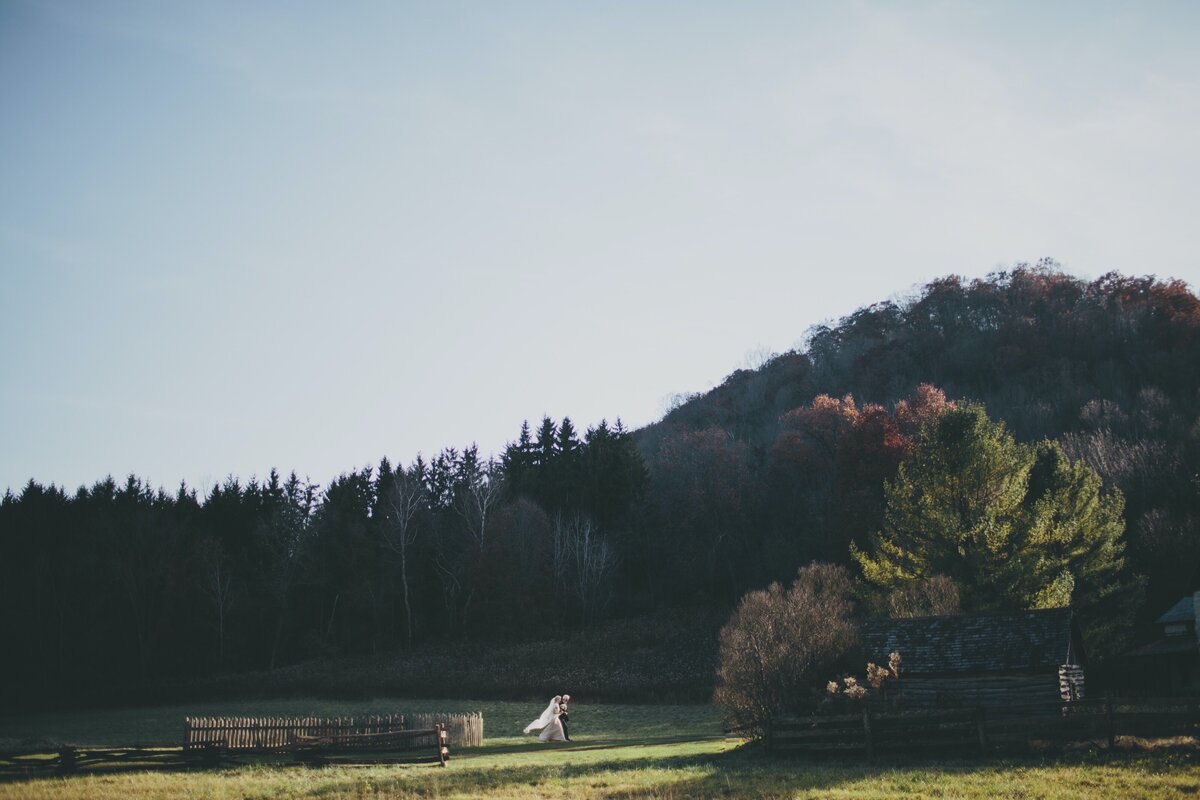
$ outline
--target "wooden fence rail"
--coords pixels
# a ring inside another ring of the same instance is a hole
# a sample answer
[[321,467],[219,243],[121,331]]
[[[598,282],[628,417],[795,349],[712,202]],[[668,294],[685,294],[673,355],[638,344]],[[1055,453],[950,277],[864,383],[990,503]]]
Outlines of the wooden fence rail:
[[482,712],[472,712],[468,713],[453,713],[413,714],[403,715],[408,728],[431,728],[439,724],[443,726],[447,733],[450,746],[457,748],[482,746],[484,738],[484,721]]
[[479,747],[483,742],[483,714],[477,712],[460,714],[396,714],[361,717],[186,717],[184,723],[182,747],[81,747],[65,745],[57,751],[0,752],[0,780],[17,779],[53,773],[98,772],[126,769],[179,769],[230,763],[233,756],[255,754],[290,753],[310,763],[327,763],[347,754],[366,752],[382,755],[373,762],[418,760],[445,763],[452,747]]
[[[0,754],[0,781],[25,779],[50,775],[67,775],[82,772],[96,774],[130,770],[175,770],[236,764],[229,749],[220,742],[210,742],[186,748],[148,748],[128,747],[106,748],[63,746],[56,752]],[[445,766],[450,754],[445,731],[439,725],[430,730],[415,730],[386,733],[304,737],[297,738],[285,749],[298,763],[315,764],[338,763],[361,763],[365,752],[371,752],[370,763],[435,763]],[[386,757],[375,757],[374,752],[386,753]],[[270,752],[285,752],[283,748]]]
[[1032,740],[1085,740],[1106,739],[1111,747],[1118,735],[1155,736],[1200,735],[1200,701],[1196,698],[1156,698],[1125,701],[1106,698],[1097,700],[1013,705],[1002,707],[972,707],[892,712],[864,706],[859,713],[773,718],[765,729],[767,748],[773,752],[862,752],[869,758],[879,751],[894,752],[928,749],[973,749],[986,751],[994,747],[1026,743]]
[[300,736],[295,738],[290,749],[299,761],[311,764],[321,764],[347,762],[360,762],[362,751],[415,751],[413,754],[385,759],[372,758],[370,763],[393,763],[417,761],[433,761],[445,767],[449,757],[448,736],[442,724],[437,724],[431,729],[417,729],[375,733],[353,733],[330,736]]

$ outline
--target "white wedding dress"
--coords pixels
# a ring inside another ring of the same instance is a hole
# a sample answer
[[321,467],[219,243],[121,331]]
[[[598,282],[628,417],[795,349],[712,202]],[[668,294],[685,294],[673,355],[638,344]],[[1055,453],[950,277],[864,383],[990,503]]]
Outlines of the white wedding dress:
[[539,718],[525,727],[524,733],[528,734],[540,729],[539,741],[543,742],[552,741],[565,741],[565,736],[560,718],[561,712],[561,696],[555,696]]

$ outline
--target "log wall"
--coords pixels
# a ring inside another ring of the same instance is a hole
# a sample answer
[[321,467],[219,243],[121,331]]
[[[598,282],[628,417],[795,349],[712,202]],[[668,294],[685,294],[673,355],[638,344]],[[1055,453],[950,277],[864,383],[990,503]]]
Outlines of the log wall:
[[994,675],[958,676],[903,675],[895,688],[890,691],[905,708],[998,707],[1019,704],[1052,703],[1063,699],[1057,670]]

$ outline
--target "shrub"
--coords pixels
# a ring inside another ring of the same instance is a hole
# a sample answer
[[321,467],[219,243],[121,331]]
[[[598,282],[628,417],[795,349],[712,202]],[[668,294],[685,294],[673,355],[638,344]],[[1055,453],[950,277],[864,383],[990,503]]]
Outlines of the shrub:
[[877,698],[886,700],[889,687],[900,678],[901,660],[899,651],[890,652],[887,666],[881,666],[869,661],[866,666],[866,676],[871,688],[862,685],[854,674],[845,676],[840,681],[832,680],[827,682],[822,706],[824,710],[839,712],[844,711],[845,701],[853,703],[867,700],[873,690]]
[[774,714],[812,709],[821,697],[817,676],[830,670],[857,642],[857,629],[852,620],[853,607],[851,578],[845,567],[815,563],[800,569],[791,587],[785,590],[778,584],[746,594],[721,632],[715,701],[735,727],[757,730]]

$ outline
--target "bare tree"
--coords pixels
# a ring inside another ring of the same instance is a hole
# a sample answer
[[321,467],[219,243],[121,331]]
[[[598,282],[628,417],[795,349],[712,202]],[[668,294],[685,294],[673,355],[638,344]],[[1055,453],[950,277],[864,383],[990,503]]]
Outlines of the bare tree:
[[430,464],[430,507],[436,511],[448,510],[454,513],[437,516],[430,528],[429,538],[440,583],[447,624],[465,631],[469,611],[477,586],[471,575],[472,570],[479,565],[486,545],[492,515],[502,499],[502,472],[500,464],[492,459],[481,465],[477,458],[477,448],[473,445],[460,454],[452,449],[445,450]]
[[454,494],[454,509],[464,521],[468,532],[479,550],[483,549],[486,542],[487,526],[490,515],[501,500],[503,487],[501,464],[490,458],[484,468],[474,475],[464,476],[464,482]]
[[596,526],[590,518],[580,515],[565,518],[560,512],[555,518],[553,528],[553,553],[556,584],[563,596],[578,606],[582,626],[588,625],[605,603],[608,579],[615,565],[615,555],[607,540],[601,536]]
[[230,569],[228,556],[218,539],[206,538],[200,542],[197,551],[198,568],[197,581],[202,592],[211,604],[214,615],[213,623],[218,639],[218,670],[223,666],[224,637],[226,617],[232,605],[232,573]]
[[758,370],[762,368],[780,355],[768,346],[764,344],[759,344],[745,353],[740,366],[745,369],[750,370]]
[[388,517],[383,528],[383,541],[385,546],[399,561],[405,617],[405,640],[408,647],[412,646],[412,616],[409,587],[408,558],[410,548],[415,544],[419,531],[416,519],[419,512],[428,505],[428,491],[420,479],[413,475],[399,472],[384,498]]

